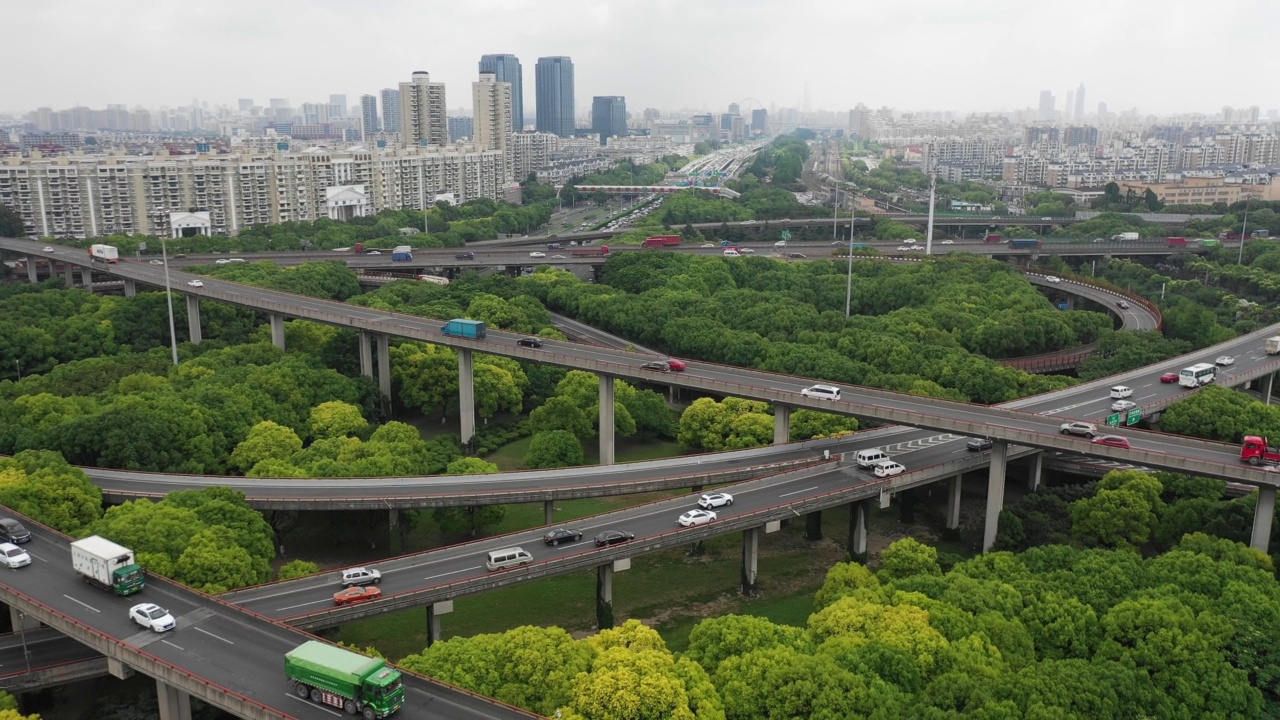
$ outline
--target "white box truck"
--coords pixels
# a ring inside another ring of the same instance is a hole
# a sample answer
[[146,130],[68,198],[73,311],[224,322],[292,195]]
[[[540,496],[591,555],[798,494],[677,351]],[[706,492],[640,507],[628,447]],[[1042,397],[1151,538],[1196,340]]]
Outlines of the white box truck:
[[1268,355],[1273,355],[1280,354],[1280,336],[1274,336],[1269,338],[1265,342],[1265,353]]
[[1135,232],[1122,232],[1110,237],[1111,241],[1137,241],[1140,237],[1139,233]]
[[100,260],[109,263],[117,263],[119,258],[118,249],[113,246],[102,244],[92,244],[90,247],[90,254],[91,260]]
[[124,596],[132,594],[142,590],[145,584],[145,575],[141,567],[137,565],[133,551],[99,536],[92,536],[71,543],[72,563],[74,571],[81,575],[85,581]]

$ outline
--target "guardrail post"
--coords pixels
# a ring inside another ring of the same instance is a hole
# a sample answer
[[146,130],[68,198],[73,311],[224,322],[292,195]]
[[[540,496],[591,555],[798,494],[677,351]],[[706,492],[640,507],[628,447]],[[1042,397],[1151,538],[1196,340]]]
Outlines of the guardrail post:
[[373,365],[369,334],[366,330],[358,330],[358,354],[360,366],[360,371],[363,376],[373,378]]
[[774,403],[774,436],[773,445],[780,445],[787,444],[790,440],[790,424],[791,406],[779,403]]
[[614,625],[614,619],[612,603],[613,565],[612,562],[597,566],[597,591],[596,604],[597,626],[599,630],[611,629]]
[[459,387],[460,399],[459,404],[461,441],[464,447],[469,445],[475,434],[474,368],[472,350],[458,347],[457,352],[459,375]]
[[1255,510],[1255,514],[1252,529],[1250,547],[1265,553],[1269,553],[1270,534],[1273,520],[1277,489],[1272,486],[1261,486],[1259,490]]
[[867,554],[867,515],[868,501],[864,500],[849,503],[850,512],[849,525],[848,552],[851,560],[859,562],[865,561]]
[[615,461],[615,389],[613,376],[599,373],[599,465],[612,465]]
[[92,293],[92,268],[86,266],[81,268],[81,282],[84,287]]
[[[29,256],[26,265],[26,272],[28,280],[32,284],[38,284],[38,278],[35,259]],[[51,264],[51,277],[52,275],[52,262]]]
[[742,594],[749,597],[754,597],[757,593],[758,563],[758,550],[759,528],[748,528],[743,531],[743,544],[741,573],[742,585]]
[[1028,491],[1033,493],[1037,491],[1041,481],[1043,464],[1044,452],[1037,452],[1032,457],[1028,477]]
[[[271,332],[272,343],[282,351],[286,349],[284,327],[284,317],[280,315],[272,313],[269,317]],[[126,284],[126,295],[127,293],[127,286]],[[130,282],[126,280],[126,283]]]
[[202,341],[199,299],[196,295],[186,294],[185,296],[190,339],[191,344],[200,344]]
[[1271,405],[1271,400],[1275,373],[1273,372],[1267,375],[1264,384],[1263,397],[1265,405]]
[[124,296],[128,298],[137,296],[137,284],[135,280],[125,278],[123,281]]
[[984,529],[983,544],[982,548],[984,553],[990,551],[994,544],[998,528],[998,517],[1003,505],[1004,488],[1006,472],[1008,443],[1004,441],[995,441],[991,449]]
[[157,679],[157,691],[160,720],[192,720],[191,707],[189,694],[162,681]]
[[822,510],[814,510],[806,515],[806,527],[805,536],[807,541],[819,541],[823,538],[821,525],[822,519]]
[[554,521],[553,514],[554,516],[554,500],[546,500],[544,503],[544,524],[551,525]]
[[962,493],[962,484],[963,474],[958,474],[949,479],[948,491],[947,514],[945,528],[950,531],[957,531],[959,527],[960,512]]

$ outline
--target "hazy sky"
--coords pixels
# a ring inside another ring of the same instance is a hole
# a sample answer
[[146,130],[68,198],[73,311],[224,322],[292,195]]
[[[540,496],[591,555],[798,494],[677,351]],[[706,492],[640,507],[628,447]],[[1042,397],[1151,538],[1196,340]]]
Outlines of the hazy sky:
[[416,0],[13,0],[4,7],[5,39],[0,45],[0,112],[26,111],[41,106],[186,105],[194,98],[216,104],[284,97],[295,107],[345,92],[349,106],[424,69],[447,84],[448,107],[468,107],[480,54],[516,53],[524,67],[526,113],[535,111],[534,68],[538,56],[569,55],[575,61],[577,106],[588,107],[592,95],[623,94],[632,113],[648,107],[721,109],[731,102],[753,99],[761,106],[797,106],[808,84],[811,108],[847,110],[857,102],[914,110],[1010,110],[1036,106],[1039,90],[1051,89],[1061,110],[1067,91],[1084,82],[1089,113],[1103,100],[1113,112],[1135,107],[1145,112],[1219,111],[1223,105],[1280,108],[1280,54],[1265,45],[1280,28],[1280,2],[1270,0],[1075,0],[1069,3],[1014,0]]

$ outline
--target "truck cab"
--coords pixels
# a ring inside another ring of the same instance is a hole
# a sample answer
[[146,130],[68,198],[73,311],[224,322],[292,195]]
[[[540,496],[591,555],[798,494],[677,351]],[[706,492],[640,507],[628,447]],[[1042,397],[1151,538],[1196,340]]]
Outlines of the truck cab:
[[1254,466],[1269,464],[1280,463],[1280,448],[1270,447],[1267,438],[1258,436],[1245,436],[1241,449],[1241,461]]

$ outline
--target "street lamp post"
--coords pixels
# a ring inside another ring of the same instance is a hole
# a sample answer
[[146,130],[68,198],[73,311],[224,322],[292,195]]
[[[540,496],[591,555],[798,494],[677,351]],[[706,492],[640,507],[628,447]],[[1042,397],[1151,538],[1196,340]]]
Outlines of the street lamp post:
[[164,268],[164,272],[168,313],[168,320],[171,339],[172,362],[176,366],[179,364],[173,308],[172,297],[172,289],[167,258],[167,250],[165,239],[162,234],[161,238],[162,248],[162,260]]
[[25,638],[25,613],[19,611],[19,628],[24,657],[26,662],[26,669],[28,674],[31,674],[30,656],[27,644]]
[[1247,221],[1248,207],[1247,200],[1246,198],[1240,240],[1240,245],[1238,255],[1238,264],[1242,264],[1243,251],[1247,229]]

